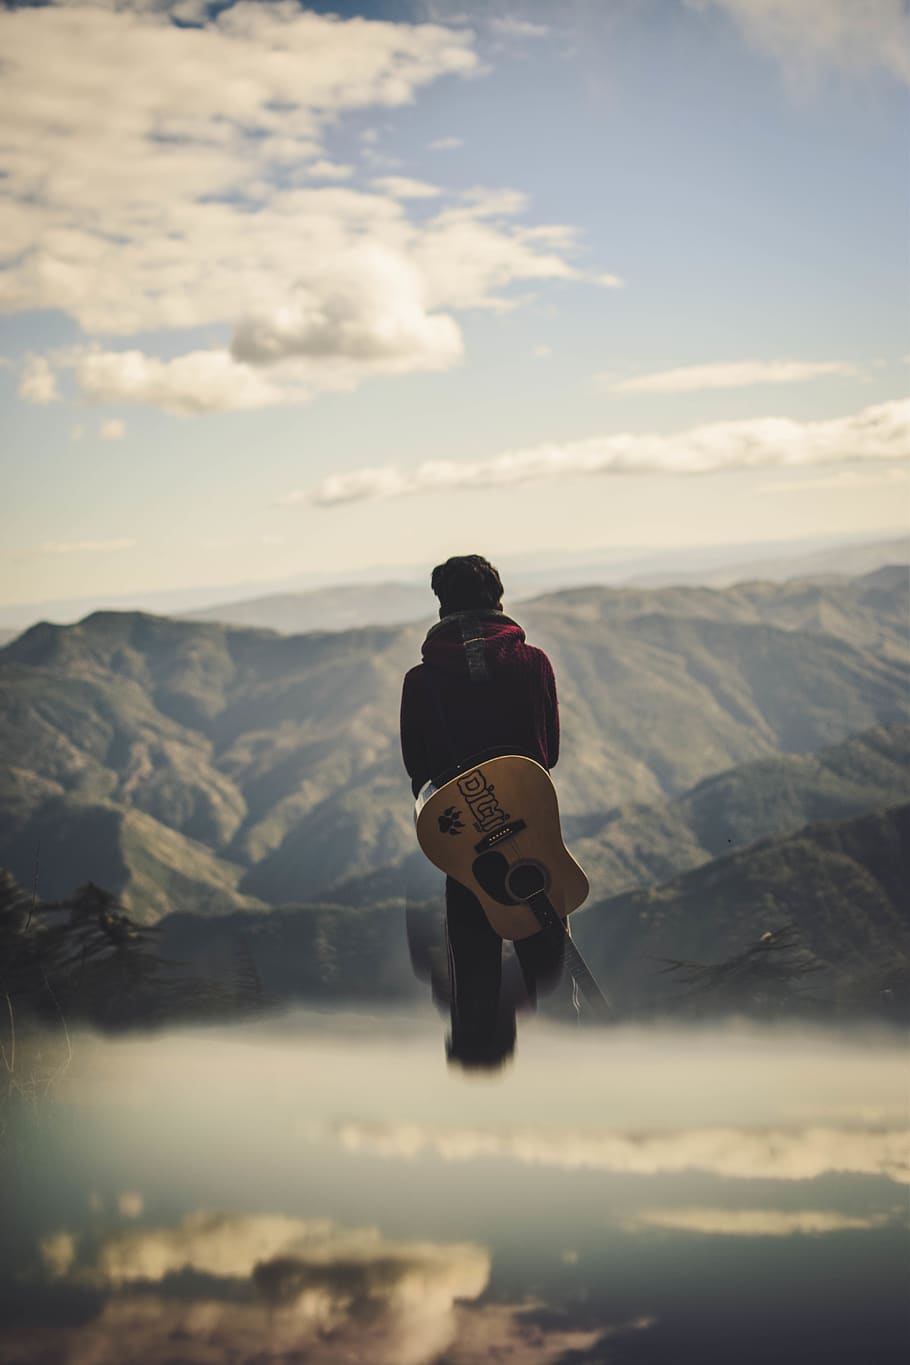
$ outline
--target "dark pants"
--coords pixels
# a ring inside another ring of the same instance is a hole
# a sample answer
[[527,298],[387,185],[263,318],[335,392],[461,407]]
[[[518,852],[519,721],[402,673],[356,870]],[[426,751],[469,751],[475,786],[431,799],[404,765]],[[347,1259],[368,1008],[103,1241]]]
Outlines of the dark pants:
[[538,994],[554,989],[562,974],[564,940],[542,932],[516,942],[515,951],[521,970],[521,982],[503,981],[502,940],[491,927],[478,899],[458,882],[446,878],[446,928],[452,1016],[451,1054],[462,1060],[494,1063],[507,1057],[514,1047],[516,1004],[536,1005]]

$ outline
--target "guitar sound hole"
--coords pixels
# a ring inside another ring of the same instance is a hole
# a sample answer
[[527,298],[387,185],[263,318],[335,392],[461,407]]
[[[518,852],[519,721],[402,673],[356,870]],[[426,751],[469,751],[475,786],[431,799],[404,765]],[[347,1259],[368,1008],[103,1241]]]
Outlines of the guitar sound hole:
[[532,896],[546,889],[546,880],[544,869],[535,863],[523,861],[512,866],[506,877],[506,886],[513,897],[518,900],[527,900]]

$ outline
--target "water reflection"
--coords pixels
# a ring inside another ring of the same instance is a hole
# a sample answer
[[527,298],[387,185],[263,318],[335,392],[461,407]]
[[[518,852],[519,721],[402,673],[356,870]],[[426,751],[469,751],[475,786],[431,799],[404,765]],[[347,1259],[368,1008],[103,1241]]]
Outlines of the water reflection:
[[[397,1241],[385,1238],[374,1228],[344,1228],[327,1219],[308,1220],[281,1216],[241,1216],[194,1211],[175,1225],[109,1232],[98,1241],[59,1233],[40,1247],[50,1276],[100,1292],[101,1312],[72,1332],[75,1357],[106,1361],[173,1359],[174,1341],[182,1340],[192,1359],[283,1358],[289,1352],[306,1353],[306,1359],[364,1359],[413,1365],[432,1359],[453,1340],[455,1301],[476,1299],[488,1283],[490,1255],[480,1246]],[[32,1344],[43,1339],[40,1329]]]
[[372,1151],[387,1157],[411,1158],[428,1149],[446,1161],[465,1161],[480,1157],[502,1157],[529,1165],[646,1175],[703,1171],[725,1179],[808,1180],[835,1171],[877,1175],[902,1183],[910,1182],[910,1154],[903,1129],[808,1128],[755,1130],[727,1127],[680,1129],[658,1133],[618,1132],[612,1129],[481,1129],[403,1125],[367,1125],[349,1122],[337,1126],[337,1140],[349,1151]]
[[111,1040],[77,1033],[70,1068],[49,1095],[12,1115],[5,1152],[7,1208],[0,1230],[4,1361],[120,1365],[120,1361],[415,1365],[572,1365],[634,1362],[903,1359],[906,1346],[908,1120],[904,1041],[882,1033],[863,1038],[770,1030],[620,1030],[604,1035],[527,1023],[522,1062],[495,1086],[475,1086],[438,1068],[438,1034],[432,1016],[297,1015],[259,1025]]

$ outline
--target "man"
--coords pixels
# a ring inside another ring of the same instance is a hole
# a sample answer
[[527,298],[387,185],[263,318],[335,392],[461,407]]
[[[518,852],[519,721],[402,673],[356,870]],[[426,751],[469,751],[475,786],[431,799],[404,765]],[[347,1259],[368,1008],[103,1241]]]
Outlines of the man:
[[[439,622],[429,631],[422,648],[423,662],[405,674],[401,707],[401,742],[403,758],[415,796],[427,782],[492,753],[525,755],[549,769],[556,765],[559,749],[558,703],[552,665],[544,652],[526,643],[523,629],[502,611],[503,586],[497,570],[481,555],[454,556],[432,571],[431,586],[439,601]],[[502,942],[489,924],[477,898],[450,877],[446,883],[446,923],[452,1027],[449,1055],[467,1065],[497,1065],[512,1051],[515,1033],[514,1006],[502,989]],[[562,945],[539,933],[515,944],[528,999],[534,1003],[538,989],[554,985],[562,965]]]

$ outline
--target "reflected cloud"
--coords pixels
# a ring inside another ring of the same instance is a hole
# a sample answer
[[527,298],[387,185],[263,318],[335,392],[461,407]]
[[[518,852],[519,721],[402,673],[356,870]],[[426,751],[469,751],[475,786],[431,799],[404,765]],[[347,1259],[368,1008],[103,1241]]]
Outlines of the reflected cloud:
[[852,1230],[873,1230],[886,1225],[891,1219],[889,1214],[855,1216],[829,1210],[787,1210],[768,1208],[752,1209],[705,1208],[662,1208],[640,1211],[627,1225],[631,1231],[642,1227],[711,1235],[747,1237],[787,1237],[795,1235],[817,1235]]
[[790,1180],[806,1180],[832,1171],[883,1176],[900,1183],[910,1183],[910,1151],[905,1128],[878,1128],[874,1129],[811,1127],[792,1129],[740,1129],[721,1126],[639,1133],[602,1130],[441,1128],[416,1124],[385,1125],[348,1121],[336,1125],[331,1135],[346,1150],[408,1160],[428,1150],[446,1161],[465,1161],[480,1158],[503,1158],[529,1165],[543,1165],[568,1170],[588,1169],[631,1174],[650,1175],[700,1170],[725,1178]]
[[0,1335],[0,1354],[11,1347],[11,1360],[66,1359],[69,1365],[119,1365],[126,1360],[140,1360],[145,1365],[166,1365],[176,1359],[215,1365],[229,1359],[237,1365],[269,1365],[300,1360],[315,1365],[367,1360],[372,1365],[429,1365],[443,1354],[460,1365],[478,1365],[493,1358],[507,1365],[554,1365],[572,1352],[587,1353],[612,1336],[650,1327],[650,1317],[610,1326],[581,1327],[543,1302],[506,1303],[476,1302],[488,1287],[491,1260],[486,1249],[477,1245],[391,1240],[374,1228],[345,1228],[327,1219],[304,1220],[280,1216],[243,1216],[197,1211],[175,1226],[119,1231],[82,1247],[72,1232],[58,1231],[39,1246],[47,1278],[104,1294],[97,1316],[76,1325],[34,1327]]
[[[553,1313],[540,1304],[520,1306],[508,1304],[488,1304],[476,1309],[472,1307],[461,1311],[456,1350],[446,1359],[453,1365],[490,1365],[491,1360],[501,1365],[555,1365],[568,1359],[591,1360],[594,1347],[604,1347],[612,1338],[646,1330],[654,1324],[655,1318],[644,1317],[594,1330],[554,1326]],[[598,1351],[597,1360],[603,1362],[610,1358]]]
[[52,1278],[60,1278],[66,1275],[76,1259],[76,1239],[67,1231],[59,1231],[46,1236],[39,1244],[39,1253],[45,1269]]
[[144,1210],[144,1197],[139,1191],[122,1191],[117,1198],[118,1210],[123,1217],[130,1218],[137,1218],[141,1216]]
[[117,1286],[139,1282],[152,1283],[186,1270],[221,1278],[243,1278],[251,1275],[255,1267],[276,1257],[316,1250],[323,1260],[336,1253],[352,1254],[352,1237],[364,1255],[374,1247],[380,1235],[371,1228],[344,1235],[330,1220],[302,1220],[281,1216],[233,1216],[199,1211],[190,1214],[175,1226],[132,1230],[113,1234],[104,1241],[93,1264],[83,1267],[82,1275],[100,1286]]
[[284,1365],[352,1365],[353,1361],[371,1365],[431,1365],[442,1356],[455,1365],[487,1365],[493,1359],[501,1365],[556,1365],[577,1351],[580,1359],[613,1337],[649,1327],[649,1318],[603,1330],[543,1325],[525,1305],[495,1304],[456,1310],[451,1317],[451,1331],[420,1338],[420,1305],[410,1304],[407,1337],[386,1332],[384,1324],[349,1321],[336,1330],[313,1319],[307,1322],[238,1303],[131,1295],[110,1300],[96,1319],[80,1327],[56,1332],[43,1329],[17,1335],[13,1360],[65,1359],[68,1365],[122,1365],[126,1361],[141,1361],[143,1365],[173,1365],[176,1359],[191,1365]]
[[[117,1232],[104,1240],[98,1250],[81,1262],[71,1233],[57,1233],[39,1248],[49,1276],[108,1292],[99,1316],[73,1332],[66,1360],[106,1365],[134,1359],[152,1364],[174,1360],[174,1340],[182,1338],[179,1355],[192,1361],[272,1361],[305,1351],[308,1363],[366,1359],[378,1365],[426,1365],[448,1347],[456,1333],[455,1301],[476,1299],[486,1288],[490,1270],[489,1253],[477,1245],[388,1240],[375,1228],[344,1228],[327,1220],[304,1220],[277,1216],[251,1217],[195,1212],[175,1226]],[[187,1297],[187,1272],[204,1277],[205,1288],[197,1296]],[[33,1347],[61,1338],[61,1333],[30,1333]]]

